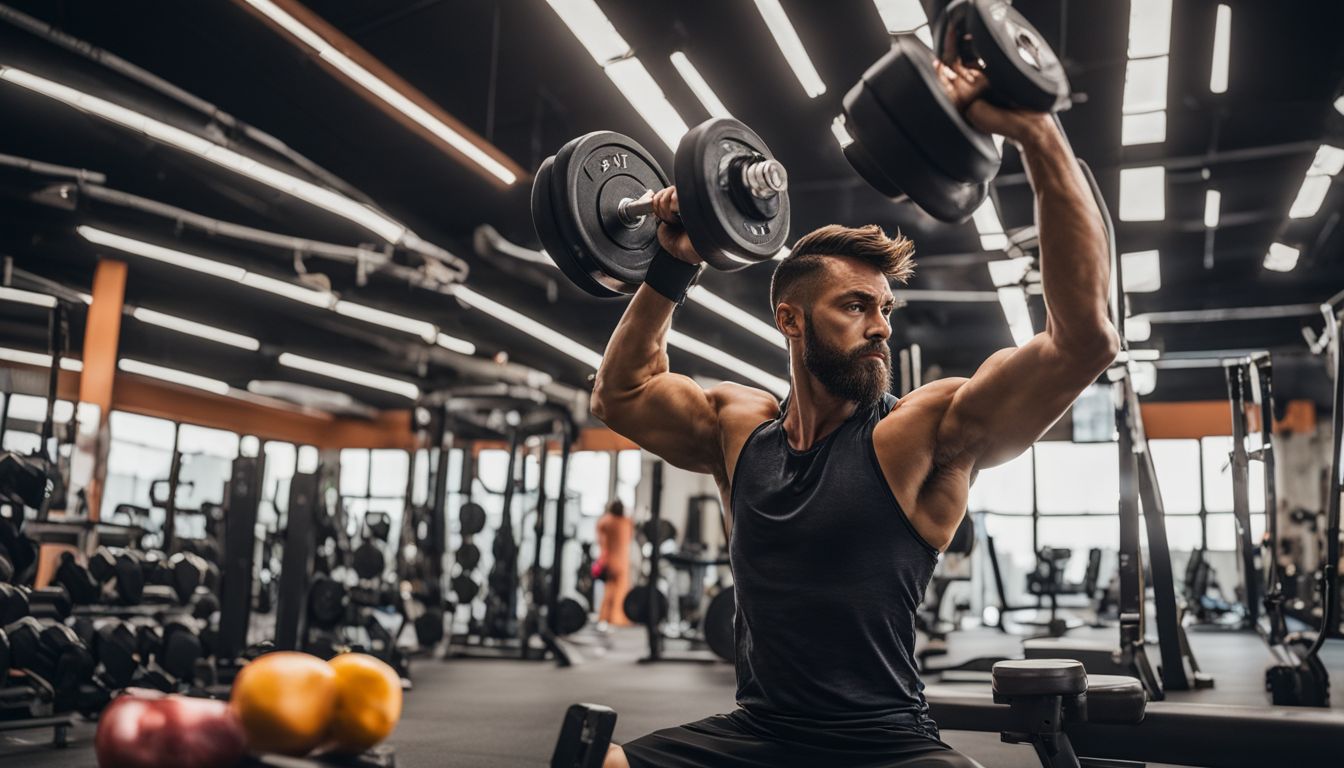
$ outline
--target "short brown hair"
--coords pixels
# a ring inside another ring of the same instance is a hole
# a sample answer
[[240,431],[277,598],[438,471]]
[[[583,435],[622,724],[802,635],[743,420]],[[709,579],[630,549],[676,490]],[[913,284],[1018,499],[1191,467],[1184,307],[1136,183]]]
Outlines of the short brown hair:
[[827,258],[844,257],[854,258],[874,266],[890,279],[905,283],[914,272],[914,243],[898,232],[895,238],[888,237],[879,225],[848,227],[837,225],[826,225],[808,234],[796,242],[789,255],[779,263],[772,277],[770,297],[772,311],[788,296],[794,292],[795,287],[823,269]]

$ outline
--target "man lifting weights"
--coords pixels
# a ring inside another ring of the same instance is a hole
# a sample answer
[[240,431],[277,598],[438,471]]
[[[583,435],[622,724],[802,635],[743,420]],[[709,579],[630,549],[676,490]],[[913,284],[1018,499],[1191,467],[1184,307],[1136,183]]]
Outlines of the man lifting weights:
[[962,521],[970,485],[979,470],[1006,462],[1026,450],[1115,359],[1119,340],[1108,318],[1109,255],[1101,215],[1067,143],[1050,115],[999,108],[979,99],[984,74],[957,66],[940,68],[944,87],[974,126],[1017,144],[1035,194],[1042,279],[1048,310],[1047,328],[1024,345],[994,353],[971,377],[935,380],[898,401],[890,395],[891,280],[906,282],[913,272],[913,244],[903,237],[888,238],[879,227],[824,226],[800,239],[774,272],[770,298],[777,326],[789,345],[791,394],[781,403],[764,391],[728,382],[708,389],[669,371],[665,335],[701,259],[676,221],[675,187],[653,196],[661,248],[606,348],[592,397],[593,413],[615,430],[676,466],[713,475],[723,495],[736,588],[737,710],[645,736],[609,751],[605,766],[975,766],[941,741],[929,717],[913,655],[915,613],[937,559]]

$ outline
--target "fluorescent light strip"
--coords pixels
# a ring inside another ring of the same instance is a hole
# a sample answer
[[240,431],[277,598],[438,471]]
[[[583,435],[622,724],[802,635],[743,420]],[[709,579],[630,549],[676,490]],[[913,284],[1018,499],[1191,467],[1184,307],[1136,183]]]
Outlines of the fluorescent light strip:
[[1129,58],[1141,58],[1167,55],[1170,50],[1170,41],[1172,10],[1172,0],[1131,0],[1130,11],[1128,54]]
[[630,47],[593,0],[546,0],[599,65],[605,68],[608,64],[631,53]]
[[1332,180],[1330,176],[1320,175],[1307,175],[1303,180],[1302,184],[1290,208],[1289,219],[1300,219],[1312,217],[1319,211],[1328,193]]
[[[48,355],[9,348],[0,348],[0,360],[46,368],[50,368],[52,356]],[[61,369],[79,373],[83,370],[82,361],[74,358],[62,357],[61,362]]]
[[787,349],[787,345],[778,329],[771,325],[758,319],[730,302],[710,292],[702,286],[697,285],[688,292],[687,298],[776,346]]
[[781,397],[789,391],[789,382],[752,365],[746,363],[708,344],[688,336],[674,329],[669,329],[667,337],[668,345],[682,350],[741,375],[764,386]]
[[1297,263],[1300,254],[1300,250],[1278,242],[1271,244],[1265,257],[1263,265],[1265,269],[1273,271],[1286,272],[1293,270]]
[[333,295],[327,292],[312,290],[296,284],[247,271],[243,278],[242,283],[250,287],[264,291],[319,308],[330,308],[334,299]]
[[843,115],[835,117],[831,124],[831,131],[833,135],[842,149],[847,147],[855,141],[846,128]]
[[732,116],[694,66],[682,51],[672,53],[670,58],[674,66],[711,117],[731,118]]
[[360,203],[330,190],[269,166],[188,132],[100,98],[12,67],[0,67],[0,80],[4,80],[63,102],[75,108],[95,115],[164,143],[188,152],[340,216],[368,229],[391,243],[398,243],[407,232],[404,226]]
[[426,321],[418,320],[349,301],[339,300],[332,307],[338,314],[418,336],[428,343],[436,343],[439,335],[436,326]]
[[1155,250],[1121,253],[1121,259],[1123,278],[1123,292],[1128,293],[1143,293],[1154,292],[1160,289],[1161,284],[1159,251]]
[[642,117],[653,129],[669,148],[675,149],[688,128],[685,122],[668,101],[660,88],[638,58],[632,57],[613,62],[604,67],[604,72]]
[[1164,109],[1152,112],[1122,115],[1122,121],[1121,142],[1122,146],[1129,146],[1158,143],[1164,142],[1166,137],[1166,113]]
[[1210,82],[1210,92],[1215,93],[1223,93],[1227,91],[1230,53],[1230,33],[1231,11],[1229,5],[1221,4],[1217,7]]
[[484,312],[507,324],[511,325],[594,369],[600,367],[602,355],[562,335],[551,328],[485,296],[462,284],[452,286],[452,292],[466,305]]
[[387,83],[377,77],[342,53],[313,31],[268,0],[245,0],[252,6],[315,50],[317,54],[350,79],[390,106],[426,129],[505,184],[514,184],[517,179],[515,174],[477,145],[444,123]]
[[1003,250],[1008,246],[1008,239],[1004,232],[996,207],[992,199],[987,197],[973,214],[973,222],[980,236],[982,249],[986,251]]
[[55,297],[50,295],[0,286],[0,300],[22,303],[47,308],[54,308],[57,304]]
[[928,24],[928,18],[919,0],[874,0],[874,4],[882,20],[885,29],[890,33],[900,33],[912,31]]
[[[312,306],[325,309],[331,309],[345,316],[418,336],[428,343],[440,345],[466,354],[474,354],[476,348],[469,342],[439,333],[434,324],[381,310],[353,302],[335,299],[334,294],[314,290],[293,283],[246,271],[242,268],[117,235],[86,226],[78,226],[77,231],[88,240],[124,251],[219,277]],[[199,326],[214,331],[207,326]]]
[[1145,318],[1132,316],[1125,319],[1124,330],[1126,340],[1132,342],[1146,342],[1151,338],[1152,328],[1151,322]]
[[437,345],[458,353],[466,355],[474,355],[476,351],[476,346],[471,342],[442,333],[438,333],[436,340]]
[[1126,168],[1120,170],[1120,197],[1119,216],[1121,221],[1162,221],[1165,217],[1165,168],[1161,166]]
[[1308,175],[1323,175],[1334,176],[1339,174],[1344,168],[1344,150],[1330,145],[1323,145],[1318,148],[1312,164],[1309,168]]
[[260,350],[260,342],[255,338],[140,307],[133,309],[131,314],[136,320],[186,334],[251,351]]
[[347,383],[354,384],[395,394],[414,400],[420,396],[419,387],[410,382],[289,353],[282,353],[278,359],[280,365],[323,376]]
[[154,378],[222,395],[229,395],[230,387],[226,382],[174,369],[168,368],[131,359],[122,358],[118,362],[118,368],[125,372]]
[[1334,107],[1340,114],[1344,115],[1344,96],[1341,96],[1334,101]]
[[1166,55],[1142,59],[1132,59],[1127,63],[1122,110],[1123,114],[1134,114],[1162,110],[1166,108],[1169,59]]
[[1023,346],[1036,335],[1031,321],[1026,294],[1019,286],[1007,286],[998,289],[998,296],[1016,346]]
[[826,86],[815,69],[793,26],[785,13],[778,0],[754,0],[758,9],[781,51],[807,94],[812,99],[826,92]]
[[118,235],[84,225],[75,227],[78,234],[93,243],[218,277],[235,282],[241,282],[247,273],[243,268]]
[[1221,196],[1220,191],[1213,189],[1206,190],[1206,199],[1204,213],[1204,227],[1211,229],[1215,228],[1219,225],[1221,202]]

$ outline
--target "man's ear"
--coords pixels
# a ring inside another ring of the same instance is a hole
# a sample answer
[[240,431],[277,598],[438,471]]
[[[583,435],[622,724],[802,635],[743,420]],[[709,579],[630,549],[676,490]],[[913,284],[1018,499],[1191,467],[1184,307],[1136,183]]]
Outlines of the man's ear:
[[805,320],[800,308],[787,303],[781,303],[776,310],[776,325],[788,339],[801,339],[803,335],[803,324]]

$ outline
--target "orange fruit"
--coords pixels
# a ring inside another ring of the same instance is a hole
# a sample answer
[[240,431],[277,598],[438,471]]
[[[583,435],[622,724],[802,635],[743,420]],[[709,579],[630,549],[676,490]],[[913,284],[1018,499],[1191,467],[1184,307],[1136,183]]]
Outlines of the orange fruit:
[[337,675],[334,669],[318,657],[299,652],[277,651],[258,657],[243,668],[235,679],[229,704],[242,722],[249,750],[256,752],[274,752],[294,756],[303,756],[322,744],[330,728],[337,701]]
[[396,727],[402,711],[402,691],[400,677],[389,665],[370,655],[358,653],[345,653],[332,658],[328,663],[336,677],[336,707],[331,723],[328,745],[331,751],[342,754],[355,754],[362,753],[385,739]]

